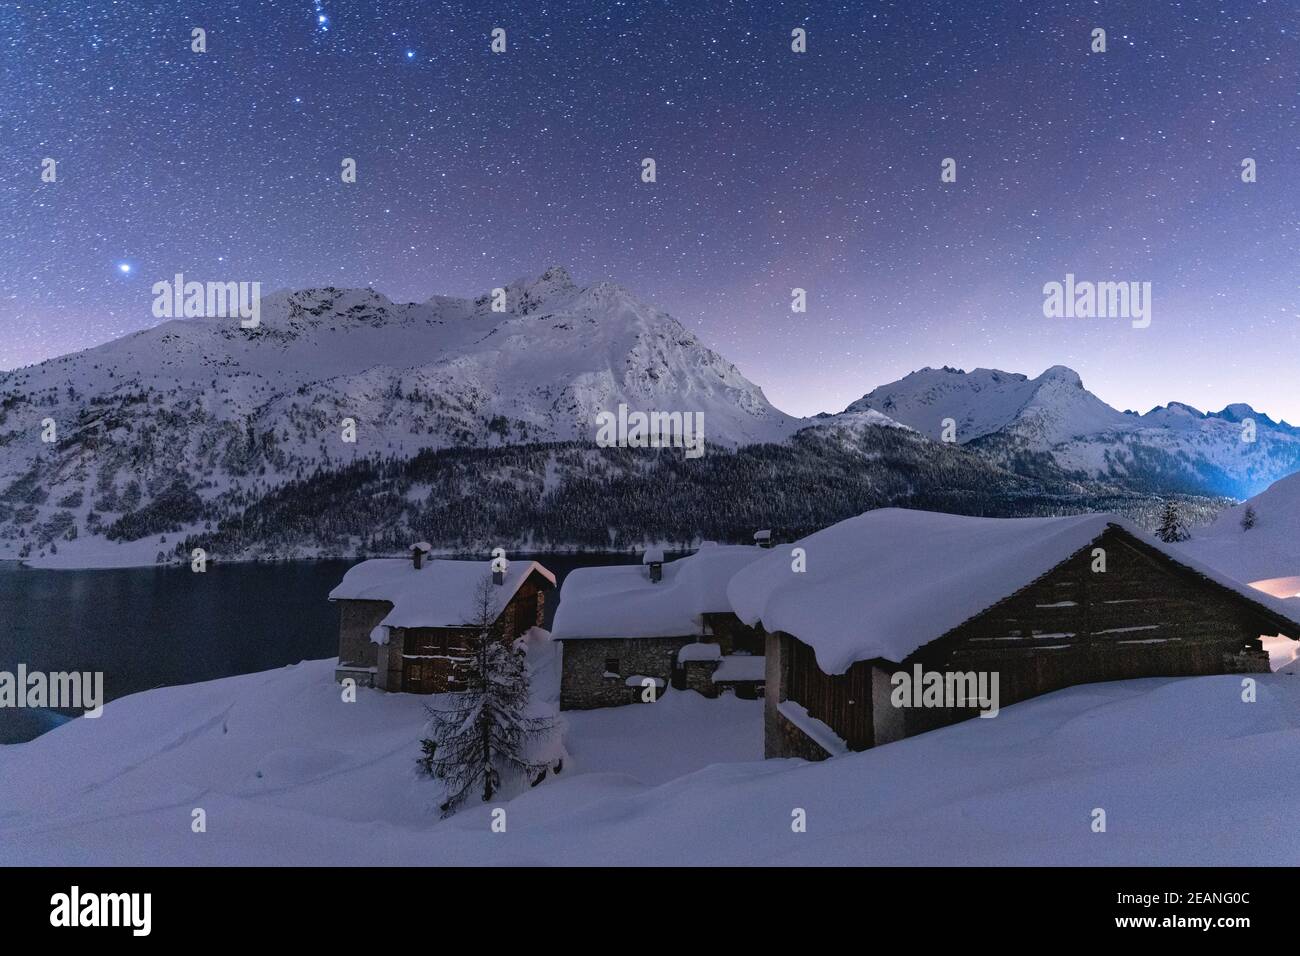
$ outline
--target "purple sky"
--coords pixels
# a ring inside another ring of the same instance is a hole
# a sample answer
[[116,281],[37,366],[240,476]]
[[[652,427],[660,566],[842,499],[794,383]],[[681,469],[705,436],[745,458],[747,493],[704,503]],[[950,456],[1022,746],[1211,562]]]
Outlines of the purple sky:
[[[1029,373],[1069,364],[1104,401],[1141,410],[1176,399],[1213,410],[1236,401],[1300,422],[1300,184],[1300,64],[1294,3],[1270,0],[1053,3],[868,2],[830,13],[822,3],[497,3],[489,16],[479,3],[277,2],[122,4],[53,0],[0,8],[0,324],[0,368],[32,363],[151,325],[149,285],[180,270],[197,279],[260,280],[265,288],[371,284],[397,300],[479,292],[558,262],[580,282],[613,279],[678,316],[793,414],[839,409],[873,387],[924,365],[988,366]],[[1139,331],[1121,319],[1044,319],[1041,286],[1069,272],[1081,279],[1152,282],[1153,324]],[[340,157],[358,158],[358,184],[339,184]],[[42,157],[59,159],[59,183],[38,182]],[[208,54],[188,51],[192,26],[208,29]],[[809,313],[790,313],[791,287],[808,289]],[[493,26],[507,28],[508,53],[488,51]],[[657,159],[658,183],[639,182],[642,157]],[[1108,31],[1108,52],[1089,54],[1089,32]],[[790,30],[807,29],[808,53],[791,53]],[[942,158],[958,160],[957,183],[940,183]],[[1257,160],[1258,183],[1240,182],[1242,158]]]

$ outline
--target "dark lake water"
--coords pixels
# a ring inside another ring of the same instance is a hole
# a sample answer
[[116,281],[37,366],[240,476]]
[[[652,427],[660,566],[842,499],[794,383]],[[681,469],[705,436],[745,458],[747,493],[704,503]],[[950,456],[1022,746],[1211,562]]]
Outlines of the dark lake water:
[[[192,683],[337,655],[338,610],[326,597],[355,560],[333,560],[256,564],[212,564],[204,574],[195,574],[186,567],[72,571],[33,570],[12,562],[0,562],[0,671],[14,673],[21,661],[29,671],[103,671],[106,701],[154,687]],[[28,741],[68,718],[53,711],[0,707],[0,744]],[[637,562],[635,554],[535,555],[560,581],[576,567]],[[548,627],[557,602],[553,597],[547,608]]]

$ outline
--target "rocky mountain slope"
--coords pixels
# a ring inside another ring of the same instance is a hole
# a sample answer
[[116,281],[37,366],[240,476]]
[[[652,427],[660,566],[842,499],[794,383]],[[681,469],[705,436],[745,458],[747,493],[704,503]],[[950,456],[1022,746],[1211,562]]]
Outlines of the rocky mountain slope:
[[423,303],[395,304],[373,290],[320,289],[268,295],[263,301],[261,327],[246,331],[233,319],[177,319],[102,346],[0,375],[0,558],[67,537],[71,530],[131,537],[134,529],[111,526],[159,500],[182,526],[199,518],[211,501],[250,502],[291,480],[373,456],[407,458],[424,450],[594,439],[596,414],[626,404],[631,410],[702,412],[705,441],[723,447],[785,439],[800,423],[771,406],[759,388],[673,318],[606,282],[580,289],[561,267],[505,287],[505,312],[494,312],[491,294],[471,300],[437,297]]
[[874,390],[847,408],[848,412],[877,411],[940,441],[947,421],[956,441],[979,451],[1010,470],[1028,474],[1054,470],[1077,480],[1099,480],[1140,491],[1248,496],[1300,468],[1300,430],[1239,403],[1216,413],[1204,413],[1180,402],[1158,407],[1144,414],[1117,411],[1088,391],[1075,371],[1056,365],[1035,378],[996,370],[923,369]]
[[[581,287],[557,267],[507,286],[500,295],[399,304],[372,290],[320,289],[272,293],[262,300],[260,328],[244,330],[236,319],[181,319],[78,353],[0,375],[0,556],[72,563],[139,563],[173,551],[178,540],[220,540],[226,556],[363,549],[413,530],[435,542],[476,546],[482,541],[628,545],[640,535],[738,537],[760,523],[804,529],[881,504],[921,504],[976,513],[1056,513],[1095,506],[1146,511],[1153,495],[1242,496],[1300,467],[1300,431],[1236,405],[1209,416],[1177,403],[1142,415],[1116,411],[1090,394],[1072,370],[1055,366],[1036,378],[990,370],[925,369],[873,391],[841,413],[798,420],[772,407],[758,387],[672,317],[610,282]],[[596,448],[596,416],[622,405],[631,411],[701,413],[711,456],[689,462],[645,449]],[[416,460],[447,466],[455,481],[427,474]],[[1259,440],[1240,441],[1244,419],[1254,419]],[[954,420],[956,443],[943,441],[946,417]]]

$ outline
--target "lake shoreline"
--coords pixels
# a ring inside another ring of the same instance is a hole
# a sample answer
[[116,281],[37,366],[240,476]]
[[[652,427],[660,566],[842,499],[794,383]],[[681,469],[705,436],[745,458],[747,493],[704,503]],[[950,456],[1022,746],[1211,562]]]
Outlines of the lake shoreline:
[[[0,605],[10,610],[0,628],[0,671],[16,672],[20,663],[30,672],[102,672],[106,702],[152,688],[187,685],[337,656],[340,612],[327,596],[359,558],[320,558],[267,561],[213,562],[201,574],[177,564],[85,569],[33,567],[19,560],[0,560]],[[556,575],[557,587],[546,603],[545,626],[551,625],[559,589],[568,573],[580,567],[638,563],[637,552],[519,553],[511,559],[538,560]],[[24,742],[48,731],[64,715],[46,716],[0,707],[0,744]]]
[[[65,552],[33,558],[0,557],[0,563],[14,563],[33,570],[50,571],[77,571],[185,568],[189,563],[176,558],[161,562],[134,557],[130,546],[140,542],[128,542],[119,556],[104,551],[79,555],[75,552],[64,559]],[[637,556],[647,548],[662,548],[666,554],[686,554],[698,548],[702,542],[690,542],[686,551],[680,548],[681,542],[658,541],[638,544],[624,548],[607,548],[595,549],[578,545],[563,545],[540,550],[531,550],[525,547],[507,550],[507,555],[533,559],[546,554],[568,557],[585,556]],[[320,561],[346,561],[357,562],[373,558],[407,558],[407,553],[355,554],[312,554],[226,558],[207,557],[207,566],[226,565],[268,565]],[[461,549],[435,548],[429,553],[435,558],[470,560],[481,556],[485,560],[490,559],[490,550],[468,551]]]

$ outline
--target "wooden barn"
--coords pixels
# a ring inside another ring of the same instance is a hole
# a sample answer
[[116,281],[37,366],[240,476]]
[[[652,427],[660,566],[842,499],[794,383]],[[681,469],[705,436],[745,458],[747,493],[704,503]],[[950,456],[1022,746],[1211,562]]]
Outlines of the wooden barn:
[[471,640],[479,630],[486,596],[494,633],[504,640],[515,640],[543,623],[546,595],[555,585],[555,577],[535,561],[511,562],[505,572],[494,572],[489,561],[427,560],[428,545],[412,545],[410,559],[370,559],[350,568],[328,597],[340,607],[339,663],[335,679],[354,678],[360,684],[386,690],[425,694],[462,690],[460,676],[470,656]]
[[706,542],[696,553],[667,563],[660,549],[647,550],[642,564],[580,568],[566,576],[552,627],[553,639],[563,642],[561,708],[580,709],[640,702],[647,678],[664,690],[671,684],[714,696],[726,689],[750,698],[760,693],[764,677],[762,635],[737,621],[726,596],[727,583],[737,571],[770,552],[754,546],[727,546]]
[[1300,609],[1193,562],[1114,515],[1018,519],[974,518],[886,508],[838,523],[795,544],[805,552],[806,572],[795,572],[785,547],[738,573],[728,591],[740,619],[766,632],[765,755],[816,758],[867,748],[975,716],[991,707],[967,694],[922,700],[907,691],[925,675],[937,675],[927,686],[974,689],[978,677],[996,689],[995,709],[1070,685],[1134,678],[1269,671],[1261,635],[1300,635]]

